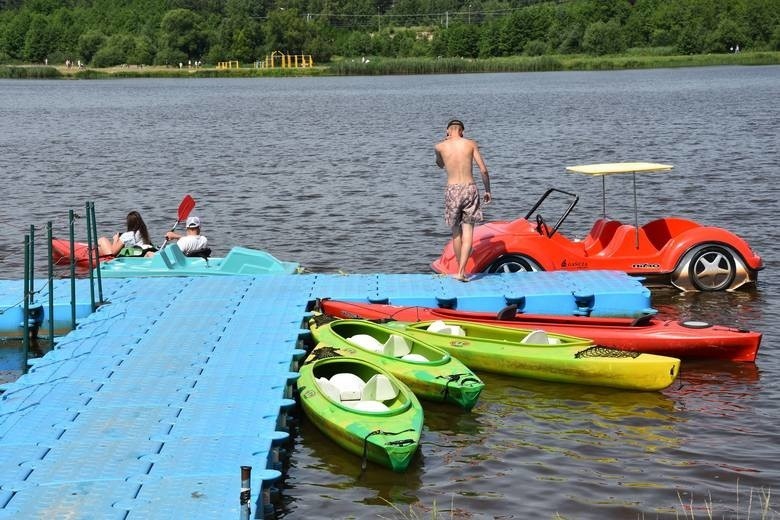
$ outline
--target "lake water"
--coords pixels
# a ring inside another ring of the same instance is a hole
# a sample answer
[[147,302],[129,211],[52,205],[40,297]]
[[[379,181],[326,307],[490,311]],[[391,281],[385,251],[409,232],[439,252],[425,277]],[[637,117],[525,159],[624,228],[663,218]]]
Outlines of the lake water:
[[[673,172],[639,176],[640,221],[673,214],[729,229],[743,236],[766,261],[756,288],[730,294],[684,294],[668,289],[653,289],[653,304],[664,316],[701,319],[763,331],[764,339],[756,364],[684,363],[678,381],[664,392],[642,393],[546,383],[484,375],[487,386],[479,405],[469,414],[427,404],[422,450],[409,472],[399,475],[373,467],[361,476],[359,459],[342,452],[303,419],[297,433],[277,515],[286,518],[430,518],[432,508],[443,518],[703,518],[711,517],[774,518],[780,506],[770,497],[768,516],[760,516],[763,493],[780,491],[779,364],[776,355],[780,318],[777,239],[780,67],[725,67],[639,71],[340,78],[65,81],[0,81],[0,166],[3,200],[0,210],[0,278],[21,278],[23,235],[35,224],[40,248],[46,221],[53,220],[56,235],[66,235],[68,208],[83,214],[85,201],[95,201],[100,235],[121,230],[126,212],[139,209],[156,238],[173,224],[181,197],[191,193],[216,257],[237,245],[263,249],[315,272],[426,272],[449,236],[442,215],[443,173],[434,164],[433,143],[443,136],[445,122],[455,116],[465,121],[467,135],[478,140],[491,173],[494,200],[485,213],[488,220],[512,219],[524,213],[549,186],[580,193],[581,201],[560,231],[582,237],[601,210],[601,181],[565,172],[564,166],[595,162],[649,161],[675,164]],[[633,218],[630,179],[609,178],[608,214],[629,221]],[[77,220],[77,235],[85,237],[83,220]]]

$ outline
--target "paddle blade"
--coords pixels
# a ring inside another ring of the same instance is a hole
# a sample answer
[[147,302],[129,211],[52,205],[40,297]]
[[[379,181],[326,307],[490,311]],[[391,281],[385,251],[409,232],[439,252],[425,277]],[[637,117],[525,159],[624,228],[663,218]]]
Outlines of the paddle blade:
[[183,199],[179,206],[178,211],[178,221],[180,222],[186,220],[189,215],[196,204],[195,200],[189,195],[186,195]]

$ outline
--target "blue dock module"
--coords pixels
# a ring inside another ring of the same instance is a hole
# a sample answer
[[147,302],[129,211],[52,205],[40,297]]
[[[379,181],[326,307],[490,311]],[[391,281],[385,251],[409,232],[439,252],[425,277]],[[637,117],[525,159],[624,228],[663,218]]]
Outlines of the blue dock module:
[[[1,280],[0,285],[0,338],[21,338],[23,334],[24,299],[24,282],[20,280]],[[53,286],[53,294],[54,300],[53,311],[55,335],[70,329],[72,323],[71,294],[70,280],[56,279]],[[49,289],[47,280],[35,280],[33,285],[35,293],[34,300],[34,306],[40,309],[39,319],[41,334],[48,335],[49,318],[50,314],[49,301]],[[75,309],[77,321],[92,314],[92,304],[90,294],[89,279],[77,279],[76,284],[76,296]],[[118,289],[121,293],[122,280],[110,280],[102,282],[104,300],[110,300],[112,296]]]
[[516,304],[521,312],[540,314],[638,317],[656,311],[651,308],[650,291],[637,279],[616,271],[582,271],[574,272],[552,271],[476,275],[468,284],[458,281],[450,276],[413,274],[360,275],[356,278],[348,278],[318,275],[314,287],[316,294],[312,294],[313,299],[326,297],[363,302],[388,303],[395,305],[456,308],[460,310],[496,312],[509,304]]
[[78,328],[59,342],[55,350],[34,362],[29,373],[3,388],[0,413],[0,518],[61,517],[60,512],[74,518],[230,518],[239,516],[240,466],[253,466],[254,512],[267,506],[271,486],[281,476],[278,452],[288,438],[285,414],[294,405],[292,387],[297,375],[293,364],[306,353],[297,348],[301,317],[308,301],[311,279],[288,276],[241,277],[130,279],[109,303],[81,321]]

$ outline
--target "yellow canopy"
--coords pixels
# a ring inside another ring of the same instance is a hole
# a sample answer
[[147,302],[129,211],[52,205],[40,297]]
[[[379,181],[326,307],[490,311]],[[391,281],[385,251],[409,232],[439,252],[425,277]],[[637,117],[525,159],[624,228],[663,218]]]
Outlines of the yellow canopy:
[[652,172],[669,171],[674,167],[671,165],[654,163],[640,162],[635,162],[631,163],[610,163],[585,165],[566,167],[568,171],[598,176],[600,175],[646,172]]

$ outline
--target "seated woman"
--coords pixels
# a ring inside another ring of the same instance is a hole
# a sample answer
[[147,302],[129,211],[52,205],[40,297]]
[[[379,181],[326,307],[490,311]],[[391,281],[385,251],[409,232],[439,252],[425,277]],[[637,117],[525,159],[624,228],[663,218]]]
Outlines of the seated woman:
[[152,245],[146,225],[141,216],[137,211],[132,211],[127,215],[126,222],[126,227],[127,231],[121,234],[117,233],[110,239],[106,237],[102,237],[98,239],[98,247],[100,256],[152,256],[157,249]]
[[186,230],[185,235],[180,235],[172,231],[166,232],[166,240],[176,240],[179,247],[185,256],[198,256],[205,252],[210,252],[207,246],[208,241],[206,237],[201,234],[201,224],[200,219],[196,216],[192,216],[187,219],[186,224]]

